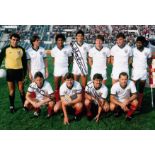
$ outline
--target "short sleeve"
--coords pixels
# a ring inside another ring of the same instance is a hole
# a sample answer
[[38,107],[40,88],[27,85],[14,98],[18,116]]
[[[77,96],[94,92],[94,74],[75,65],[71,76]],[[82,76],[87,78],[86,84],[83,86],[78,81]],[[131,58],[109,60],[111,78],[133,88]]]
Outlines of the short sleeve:
[[70,57],[72,56],[72,49],[69,45],[67,48],[67,52],[69,58]]
[[152,57],[152,53],[149,47],[148,50],[148,58],[151,58]]
[[48,82],[47,84],[47,88],[46,88],[48,92],[49,95],[53,93],[54,93],[52,88],[50,84]]
[[130,46],[129,48],[129,57],[132,57],[133,55],[133,50]]
[[110,56],[114,56],[115,48],[114,46],[113,46],[110,51]]
[[46,52],[45,54],[45,49],[43,47],[42,51],[43,49],[43,58],[46,58],[47,56]]
[[56,52],[54,48],[51,50],[51,57],[55,57],[55,52]]
[[103,89],[102,96],[101,97],[105,99],[107,98],[108,94],[108,89],[106,87]]
[[65,94],[64,85],[61,85],[60,90],[60,96],[64,96]]
[[31,83],[28,88],[28,92],[30,92],[30,93],[35,91],[35,87],[34,83]]
[[111,49],[107,48],[106,53],[106,57],[110,57],[110,50]]
[[91,57],[93,57],[93,50],[91,49],[90,48],[88,56]]
[[79,95],[82,91],[82,88],[79,82],[77,85],[77,92]]
[[116,95],[117,94],[116,85],[113,85],[111,88],[111,95]]
[[26,51],[26,56],[27,60],[30,60],[29,50]]
[[133,94],[137,92],[136,87],[134,83],[134,82],[131,81],[130,88],[131,86],[130,90],[131,88],[131,93]]

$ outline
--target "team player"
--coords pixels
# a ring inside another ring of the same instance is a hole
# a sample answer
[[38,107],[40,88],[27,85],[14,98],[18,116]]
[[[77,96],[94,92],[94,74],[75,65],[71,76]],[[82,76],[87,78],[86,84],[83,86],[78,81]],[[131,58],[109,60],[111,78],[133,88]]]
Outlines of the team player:
[[95,45],[94,47],[90,49],[89,54],[89,64],[91,67],[91,79],[93,79],[93,76],[97,73],[101,74],[103,78],[103,83],[105,84],[107,78],[107,74],[106,70],[107,66],[107,63],[110,63],[110,52],[109,48],[105,47],[103,47],[104,37],[102,35],[98,35],[96,38]]
[[120,113],[120,109],[122,109],[126,114],[126,118],[127,120],[131,120],[132,116],[136,109],[138,105],[137,94],[136,87],[133,81],[128,80],[128,74],[125,72],[121,72],[119,76],[119,81],[114,84],[111,89],[110,104],[110,109],[111,111],[115,111],[115,116],[118,116]]
[[43,73],[44,78],[48,78],[48,66],[47,57],[45,53],[45,49],[41,47],[40,46],[40,37],[36,35],[34,35],[31,39],[30,41],[32,46],[33,47],[31,47],[26,51],[28,62],[28,71],[30,80],[32,81],[34,78],[35,73],[39,71]]
[[26,75],[27,69],[27,64],[26,53],[24,49],[20,46],[18,44],[20,40],[20,36],[16,33],[12,34],[11,33],[10,40],[10,45],[7,46],[3,48],[0,54],[0,67],[4,58],[5,58],[5,66],[7,74],[6,77],[7,82],[9,91],[10,110],[11,113],[13,113],[15,112],[14,99],[15,101],[15,85],[17,82],[19,93],[20,91],[20,95],[23,105],[25,101],[24,83],[25,82],[23,82]]
[[54,97],[54,93],[52,88],[49,82],[45,80],[43,74],[39,71],[40,72],[36,72],[34,76],[34,80],[30,85],[28,88],[28,90],[26,96],[26,100],[24,106],[24,107],[27,111],[29,108],[34,109],[34,116],[39,116],[39,113],[42,105],[47,105],[48,107],[48,112],[47,117],[50,118],[53,112],[55,102]]
[[118,35],[117,33],[116,40],[116,45],[113,46],[111,50],[111,62],[113,65],[111,77],[112,77],[112,82],[113,84],[117,82],[119,78],[119,74],[122,72],[126,72],[129,76],[129,64],[131,63],[132,57],[132,51],[131,47],[128,46],[130,45],[126,45],[125,40],[125,35],[123,33],[119,33]]
[[88,120],[91,120],[95,115],[95,119],[97,123],[98,122],[100,118],[101,112],[108,112],[109,110],[109,105],[107,101],[106,101],[108,94],[108,90],[106,86],[102,83],[103,78],[101,74],[96,73],[93,77],[93,80],[88,82],[88,83],[85,89],[85,108],[86,106]]
[[[59,90],[61,82],[63,83],[64,81],[64,77],[67,72],[68,74],[68,69],[70,62],[71,64],[72,58],[72,51],[70,46],[66,45],[64,45],[65,40],[65,36],[62,34],[58,34],[55,39],[56,42],[56,46],[50,51],[51,55],[54,59],[54,79],[55,91],[55,95],[57,103],[58,104],[60,99]],[[59,110],[60,103],[59,105],[57,105]]]
[[138,108],[140,109],[142,102],[144,94],[143,96],[143,94],[146,81],[148,73],[147,74],[148,65],[152,64],[151,63],[151,57],[152,57],[150,49],[145,47],[145,43],[146,41],[145,37],[141,36],[138,36],[136,42],[136,46],[133,50],[133,54],[132,73],[131,79],[137,84],[139,84],[138,99]]
[[[84,40],[84,32],[82,30],[78,30],[80,31],[77,31],[76,36],[76,40],[75,44],[76,44],[81,54],[81,56],[84,62],[85,68],[86,66],[87,74],[88,72],[88,53],[90,49],[90,48],[89,44],[85,43]],[[87,75],[84,75],[81,71],[75,59],[73,59],[73,69],[72,73],[74,74],[74,80],[79,81],[79,80],[81,76],[81,83],[83,91],[84,92],[86,84],[87,84]],[[73,52],[73,56],[75,56],[74,54]]]
[[62,108],[64,115],[64,125],[69,124],[68,112],[69,108],[68,110],[69,107],[74,110],[75,117],[79,119],[80,115],[82,111],[83,106],[82,101],[82,88],[79,82],[75,81],[74,78],[73,74],[71,73],[67,73],[65,76],[65,82],[61,85],[60,90],[60,94],[61,98]]

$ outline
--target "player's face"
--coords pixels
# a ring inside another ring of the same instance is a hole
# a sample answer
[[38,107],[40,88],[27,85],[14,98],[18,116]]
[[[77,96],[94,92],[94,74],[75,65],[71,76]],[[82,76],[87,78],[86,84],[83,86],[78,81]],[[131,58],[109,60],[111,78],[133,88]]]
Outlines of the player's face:
[[99,89],[100,88],[102,84],[102,80],[100,79],[96,79],[94,80],[93,81],[94,87],[95,89]]
[[34,48],[35,47],[39,47],[40,45],[40,39],[36,39],[33,43]]
[[143,47],[143,45],[141,41],[137,41],[136,44],[136,45],[138,49],[142,49]]
[[77,34],[76,39],[76,40],[78,43],[82,43],[84,40],[84,36],[81,34]]
[[95,44],[97,49],[101,49],[103,45],[103,41],[100,39],[96,39]]
[[128,80],[127,76],[122,76],[119,78],[120,86],[123,88],[125,88],[127,84]]
[[119,38],[117,38],[116,42],[118,46],[123,47],[125,43],[125,39],[121,37]]
[[57,42],[57,46],[58,48],[62,48],[64,43],[64,42],[62,38],[58,38]]
[[35,82],[39,88],[42,87],[43,83],[43,78],[37,77],[36,79],[35,77]]
[[68,88],[72,88],[74,81],[72,78],[70,79],[66,79],[66,84]]
[[12,37],[10,40],[10,45],[13,47],[17,47],[19,40],[18,38]]

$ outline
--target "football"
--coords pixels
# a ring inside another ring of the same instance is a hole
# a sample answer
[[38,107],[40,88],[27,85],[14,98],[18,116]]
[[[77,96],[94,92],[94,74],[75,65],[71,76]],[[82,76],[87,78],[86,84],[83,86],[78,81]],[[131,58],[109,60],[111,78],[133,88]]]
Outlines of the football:
[[5,78],[6,76],[6,70],[4,69],[0,69],[0,78]]

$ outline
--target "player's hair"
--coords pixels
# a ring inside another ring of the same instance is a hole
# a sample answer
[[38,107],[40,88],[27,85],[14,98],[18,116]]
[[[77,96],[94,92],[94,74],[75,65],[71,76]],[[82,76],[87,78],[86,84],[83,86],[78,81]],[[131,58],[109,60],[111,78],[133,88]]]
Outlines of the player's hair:
[[124,33],[121,32],[117,34],[116,39],[121,38],[125,39],[125,37]]
[[141,36],[138,36],[136,40],[136,42],[140,41],[143,45],[147,42],[146,41],[145,37]]
[[34,78],[35,79],[38,77],[42,78],[43,80],[44,78],[43,74],[39,71],[35,73]]
[[80,35],[84,36],[84,32],[82,30],[78,30],[76,33],[76,37],[78,34],[82,34]]
[[121,78],[121,76],[126,76],[128,79],[128,74],[126,72],[122,72],[119,74],[119,78]]
[[66,79],[64,80],[69,79],[74,79],[74,75],[71,73],[66,73],[64,78]]
[[10,35],[10,39],[12,39],[12,37],[17,38],[19,42],[20,38],[19,34],[15,33],[14,33]]
[[99,39],[103,41],[104,43],[104,36],[102,35],[98,35],[97,34],[96,39]]
[[103,80],[103,78],[101,74],[97,73],[93,76],[93,80],[100,79],[98,80]]
[[39,39],[40,41],[40,37],[37,35],[33,35],[31,39],[30,40],[31,45],[33,45],[33,41],[34,42]]
[[57,43],[57,40],[61,38],[64,42],[66,39],[64,35],[65,34],[60,34],[62,33],[58,34],[57,33],[55,40]]

